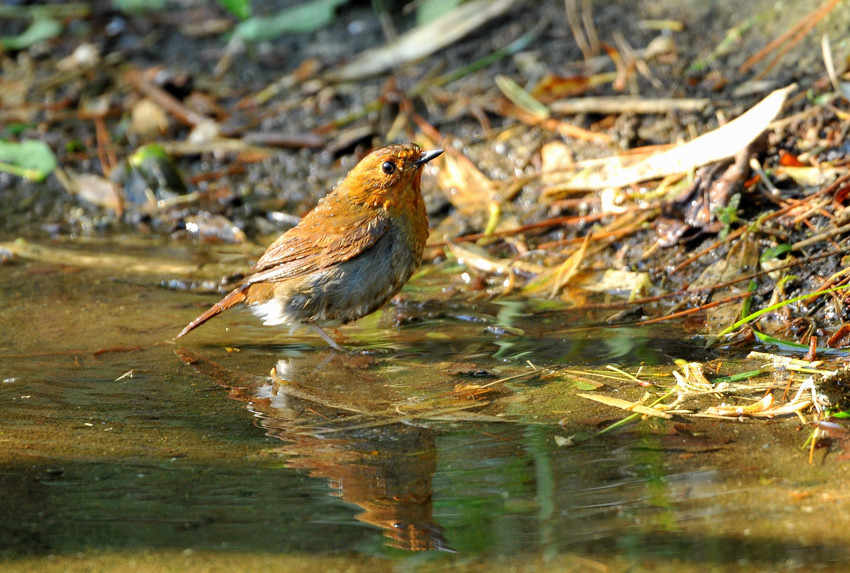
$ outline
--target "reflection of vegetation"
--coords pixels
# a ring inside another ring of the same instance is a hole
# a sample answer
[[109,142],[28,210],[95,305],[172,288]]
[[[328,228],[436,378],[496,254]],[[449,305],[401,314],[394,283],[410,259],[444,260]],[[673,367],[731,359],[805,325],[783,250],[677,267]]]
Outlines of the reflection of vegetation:
[[618,546],[636,558],[647,554],[646,536],[656,531],[675,532],[677,519],[674,502],[672,501],[667,481],[668,473],[664,465],[664,451],[657,437],[646,432],[643,437],[642,444],[633,449],[634,455],[633,463],[630,467],[644,484],[645,494],[640,503],[624,510],[621,517],[635,526],[627,527],[617,540]]
[[544,557],[549,558],[554,557],[558,552],[557,543],[557,533],[554,528],[553,518],[557,504],[556,497],[557,492],[556,483],[551,460],[551,448],[548,441],[549,433],[541,426],[528,426],[525,431],[527,447],[534,461],[536,484],[536,500],[538,507],[538,513],[540,544]]
[[[668,473],[664,465],[664,449],[657,436],[645,432],[642,447],[636,448],[635,468],[639,473],[642,469],[646,488],[646,507],[651,508],[657,508],[651,519],[652,523],[665,531],[671,532],[676,530],[676,518],[671,508],[675,505],[671,499],[668,485],[666,480]],[[660,421],[654,421],[655,425],[665,423]]]
[[462,552],[485,552],[499,546],[500,552],[509,553],[522,542],[526,511],[534,506],[535,481],[535,465],[526,453],[517,450],[511,445],[506,445],[511,451],[480,451],[496,447],[491,438],[482,438],[475,455],[470,457],[470,448],[475,448],[475,432],[453,434],[438,439],[438,468],[434,478],[434,519],[443,526],[452,547]]

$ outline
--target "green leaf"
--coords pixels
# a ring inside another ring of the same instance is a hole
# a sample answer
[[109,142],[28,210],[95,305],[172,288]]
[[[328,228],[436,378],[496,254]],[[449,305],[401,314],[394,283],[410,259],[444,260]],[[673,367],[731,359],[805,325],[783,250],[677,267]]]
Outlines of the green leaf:
[[5,131],[14,136],[18,136],[26,130],[35,127],[35,124],[31,123],[19,122],[8,122],[4,127],[4,131]]
[[46,178],[57,166],[57,160],[51,149],[44,142],[33,140],[27,140],[20,143],[0,141],[0,170],[35,181],[40,181]]
[[732,325],[720,332],[717,336],[721,337],[733,331],[739,327],[752,321],[767,313],[804,299],[820,296],[834,292],[844,290],[850,287],[850,285],[842,285],[836,287],[798,296],[767,307],[751,314],[737,321]]
[[460,0],[419,0],[416,15],[417,27],[426,24],[440,17],[456,8],[460,4]]
[[496,85],[507,98],[518,107],[522,109],[534,117],[540,120],[544,120],[549,118],[551,112],[547,107],[536,99],[514,81],[506,76],[498,75],[495,78]]
[[[752,297],[748,297],[744,299],[742,304],[741,315],[742,318],[749,315],[751,311]],[[754,293],[757,288],[757,284],[754,280],[750,280],[748,287],[748,292]]]
[[170,157],[163,147],[155,143],[143,145],[132,154],[129,159],[130,163],[134,166],[138,166],[149,160],[160,161],[169,161]]
[[791,350],[808,351],[810,346],[794,342],[779,339],[755,330],[753,330],[755,337],[762,343],[774,345],[787,350]]
[[252,9],[250,0],[219,0],[219,3],[229,12],[241,20],[244,20],[251,16]]
[[720,377],[715,378],[710,381],[715,386],[721,383],[729,383],[738,382],[759,376],[763,372],[760,370],[756,370],[752,371],[748,371],[739,373],[732,375]]
[[83,142],[75,139],[73,139],[68,141],[65,145],[65,151],[69,153],[79,152],[84,150],[85,146]]
[[594,391],[605,385],[599,384],[593,384],[588,382],[582,381],[575,381],[574,384],[577,389],[584,391]]
[[726,207],[715,207],[712,211],[719,221],[724,226],[718,234],[718,239],[723,240],[727,236],[731,229],[731,225],[739,221],[737,214],[738,208],[740,202],[741,196],[740,194],[733,194]]
[[763,253],[760,258],[760,262],[768,261],[774,258],[777,258],[781,255],[791,250],[791,244],[780,244],[773,247],[766,249]]
[[271,17],[252,17],[240,23],[234,30],[234,36],[250,42],[256,42],[272,40],[288,32],[311,32],[321,28],[334,20],[336,7],[349,0],[314,0],[311,2],[284,10]]
[[777,281],[775,289],[781,289],[789,282],[800,278],[796,275],[786,275],[782,277]]
[[128,14],[139,14],[147,12],[162,11],[166,8],[165,0],[113,0],[113,5],[119,10]]
[[0,44],[4,50],[22,50],[40,42],[50,39],[59,35],[62,30],[62,26],[60,22],[49,17],[40,15],[34,19],[30,25],[24,32],[17,36],[0,38]]
[[[753,330],[755,337],[762,343],[776,346],[783,350],[790,351],[809,352],[809,346],[789,341],[782,340]],[[816,353],[822,355],[828,355],[847,356],[850,352],[846,349],[838,349],[826,347],[817,347]]]

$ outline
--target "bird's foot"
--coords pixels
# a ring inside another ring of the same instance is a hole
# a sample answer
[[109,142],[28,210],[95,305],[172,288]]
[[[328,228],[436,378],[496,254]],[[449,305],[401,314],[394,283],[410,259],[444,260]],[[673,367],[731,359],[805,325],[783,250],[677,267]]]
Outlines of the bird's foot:
[[316,323],[311,322],[307,324],[311,329],[324,339],[331,347],[338,352],[343,353],[349,353],[353,352],[349,350],[340,345],[331,337]]

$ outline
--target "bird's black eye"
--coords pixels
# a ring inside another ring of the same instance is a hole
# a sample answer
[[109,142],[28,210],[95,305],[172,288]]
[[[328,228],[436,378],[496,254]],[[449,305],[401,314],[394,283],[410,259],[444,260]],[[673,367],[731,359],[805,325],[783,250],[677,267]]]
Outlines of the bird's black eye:
[[383,163],[381,167],[383,172],[388,175],[393,173],[396,169],[396,164],[390,161],[387,161]]

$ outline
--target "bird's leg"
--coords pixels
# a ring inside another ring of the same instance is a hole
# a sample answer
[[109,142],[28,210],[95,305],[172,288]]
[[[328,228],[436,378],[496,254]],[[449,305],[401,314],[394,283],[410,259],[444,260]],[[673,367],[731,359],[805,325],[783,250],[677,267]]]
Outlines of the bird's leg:
[[335,341],[317,324],[313,322],[310,322],[306,324],[316,333],[320,336],[335,350],[342,353],[347,353],[348,351],[341,346]]

